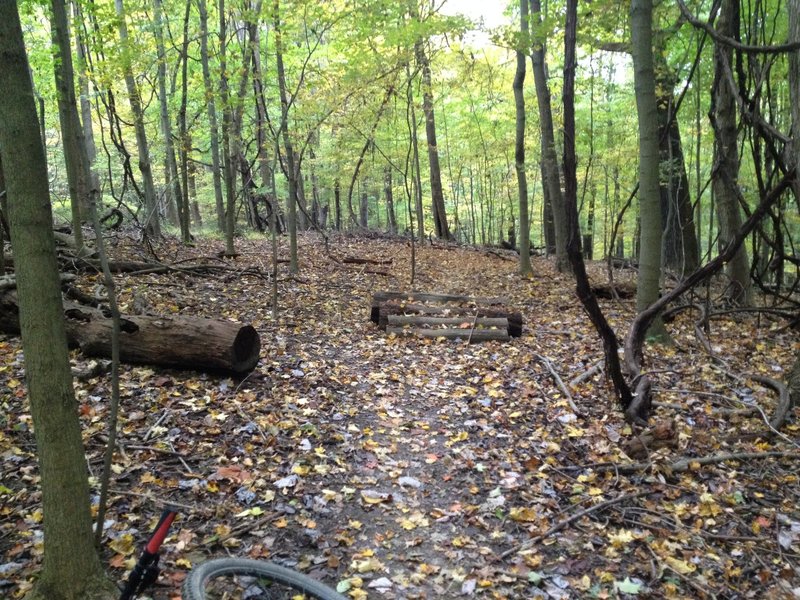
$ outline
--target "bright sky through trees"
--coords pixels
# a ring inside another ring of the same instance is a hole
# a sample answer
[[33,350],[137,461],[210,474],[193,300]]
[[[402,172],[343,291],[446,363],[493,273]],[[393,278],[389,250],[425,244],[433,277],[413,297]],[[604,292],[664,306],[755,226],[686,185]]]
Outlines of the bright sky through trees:
[[442,7],[442,11],[446,14],[462,14],[476,21],[483,19],[485,27],[492,28],[508,22],[508,18],[503,15],[504,7],[505,3],[497,0],[447,0]]
[[[495,28],[504,24],[508,24],[509,20],[503,13],[506,2],[498,0],[445,0],[441,12],[448,15],[462,14],[479,24],[482,20],[484,29]],[[484,31],[473,31],[469,36],[470,43],[479,46],[491,45],[489,37]]]

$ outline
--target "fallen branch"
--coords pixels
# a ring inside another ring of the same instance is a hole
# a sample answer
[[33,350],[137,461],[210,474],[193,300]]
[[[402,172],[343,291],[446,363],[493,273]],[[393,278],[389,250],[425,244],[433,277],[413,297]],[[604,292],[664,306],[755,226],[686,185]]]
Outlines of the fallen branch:
[[574,378],[568,383],[572,387],[576,386],[593,377],[595,374],[602,373],[604,368],[604,364],[602,360],[590,368]]
[[639,491],[639,492],[623,495],[616,498],[605,501],[580,511],[568,518],[559,522],[543,533],[522,543],[516,545],[502,553],[494,560],[502,560],[514,554],[521,552],[542,541],[566,527],[572,523],[590,514],[600,511],[613,505],[628,501],[651,493],[651,491]]
[[349,264],[363,264],[386,265],[390,265],[393,263],[393,259],[388,259],[384,260],[363,258],[353,257],[346,257],[341,260],[342,263]]
[[781,382],[765,376],[753,374],[750,378],[776,391],[779,395],[778,405],[771,419],[769,419],[768,424],[773,433],[778,433],[785,421],[788,414],[791,409],[793,404],[788,387]]
[[[684,472],[690,470],[695,463],[700,466],[730,461],[757,460],[773,457],[780,457],[800,459],[800,454],[795,452],[772,451],[759,453],[729,453],[719,454],[703,457],[686,457],[665,465],[659,465],[661,470],[676,472]],[[644,463],[632,463],[628,464],[608,463],[599,464],[592,467],[600,471],[613,471],[624,474],[630,474],[646,470],[655,465],[653,461]]]
[[574,402],[570,392],[554,368],[550,360],[543,356],[537,353],[533,353],[535,357],[546,366],[557,385],[566,399],[568,404],[575,414],[577,416],[582,417],[583,415]]

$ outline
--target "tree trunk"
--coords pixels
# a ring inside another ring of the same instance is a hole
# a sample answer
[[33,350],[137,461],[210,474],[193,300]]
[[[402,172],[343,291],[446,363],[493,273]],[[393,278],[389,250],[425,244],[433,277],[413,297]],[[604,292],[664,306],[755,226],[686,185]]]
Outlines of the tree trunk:
[[118,29],[122,51],[121,55],[125,81],[134,121],[138,150],[139,168],[143,181],[145,218],[144,223],[146,235],[157,238],[161,236],[158,206],[150,160],[149,148],[144,119],[144,112],[139,91],[134,77],[130,59],[131,53],[128,40],[128,33],[123,0],[115,0],[115,6],[118,19]]
[[564,205],[568,222],[568,256],[576,281],[576,292],[591,321],[603,342],[606,372],[612,379],[614,387],[623,410],[627,410],[632,401],[631,391],[625,380],[620,367],[617,338],[604,316],[590,285],[581,251],[580,232],[577,207],[577,177],[576,170],[574,88],[576,64],[577,0],[568,0],[565,31],[565,51],[563,101],[564,113],[564,150],[563,154],[565,178]]
[[63,600],[118,598],[116,587],[105,577],[93,542],[86,463],[71,376],[61,304],[60,284],[56,260],[46,167],[33,100],[33,92],[16,2],[0,2],[0,89],[15,91],[0,95],[0,151],[3,155],[8,187],[11,231],[14,244],[26,378],[37,446],[44,518],[44,557],[41,573],[29,598]]
[[412,87],[413,83],[408,65],[407,66],[407,121],[411,142],[414,190],[418,239],[422,240],[425,234],[424,223],[424,214],[422,202],[422,189],[420,167],[416,113],[413,97],[413,91]]
[[387,225],[389,233],[394,235],[397,234],[397,222],[394,202],[393,189],[392,167],[389,165],[384,166],[384,185],[387,213]]
[[227,18],[225,0],[219,0],[218,6],[219,14],[219,27],[218,31],[219,47],[220,77],[219,87],[222,106],[222,171],[225,190],[225,212],[224,227],[226,246],[226,256],[235,256],[234,240],[236,215],[235,210],[236,199],[234,155],[233,154],[233,111],[231,107],[226,57],[227,53]]
[[367,181],[362,181],[360,185],[361,189],[360,193],[359,212],[359,226],[366,230],[368,227],[368,198]]
[[[188,198],[191,204],[192,218],[194,225],[198,229],[202,227],[202,219],[197,198],[196,169],[197,171],[196,164],[193,160],[189,160],[187,165],[188,169]],[[191,148],[191,135],[189,135],[187,140],[189,148]]]
[[339,178],[336,178],[334,182],[334,198],[335,220],[335,228],[337,231],[341,231],[342,222],[341,195],[341,187]]
[[[800,174],[800,153],[800,50],[789,53],[789,96],[791,105],[793,152],[794,160],[793,165],[796,170],[796,176],[792,185],[797,205],[800,206]],[[800,42],[800,0],[788,0],[787,6],[789,13],[789,42]]]
[[157,78],[160,122],[164,143],[166,170],[166,192],[167,214],[178,218],[173,224],[182,224],[183,220],[181,209],[183,202],[181,197],[182,193],[175,156],[171,121],[169,113],[166,79],[166,54],[163,36],[163,13],[162,0],[153,0],[154,16],[154,31],[158,56],[157,69]]
[[[88,53],[81,29],[77,27],[76,36],[79,87],[80,93],[80,112],[89,167],[89,172],[93,189],[100,190],[100,179],[95,167],[97,153],[92,122],[92,106],[90,98],[90,83],[88,75]],[[83,24],[83,15],[79,2],[73,2],[75,21]]]
[[665,50],[658,48],[653,57],[658,64],[655,70],[658,119],[658,133],[660,148],[660,190],[663,237],[662,266],[673,270],[680,275],[691,273],[699,266],[699,255],[688,179],[677,117],[670,119],[670,114],[674,108],[673,90],[676,84],[674,73],[664,58]]
[[78,251],[83,247],[83,235],[82,231],[83,213],[88,212],[89,192],[91,181],[88,167],[89,163],[81,123],[78,115],[74,84],[74,75],[68,18],[64,0],[52,0],[52,34],[55,57],[55,81],[57,90],[58,104],[65,164],[69,185],[73,232]]
[[221,167],[218,135],[219,131],[214,91],[210,73],[208,43],[208,17],[206,0],[199,0],[200,26],[201,60],[203,79],[207,101],[207,109],[210,132],[210,143],[212,159],[212,172],[218,230],[222,233],[225,229],[224,212],[224,203],[222,190]]
[[421,68],[422,73],[423,111],[425,115],[425,125],[430,172],[430,180],[432,200],[432,211],[436,235],[441,239],[451,239],[444,201],[436,133],[435,114],[432,87],[432,79],[429,59],[425,52],[422,40],[418,40],[415,45],[415,50],[417,61]]
[[181,100],[178,117],[179,137],[179,169],[181,180],[180,190],[181,189],[179,214],[180,220],[181,238],[184,244],[190,244],[192,240],[190,229],[190,212],[188,158],[191,147],[187,126],[188,78],[189,19],[192,2],[186,1],[183,23],[183,35],[180,58],[181,64]]
[[[545,57],[545,39],[536,39],[531,54],[531,59],[539,111],[543,180],[543,186],[547,187],[546,197],[549,201],[554,230],[556,261],[556,268],[562,272],[570,268],[566,249],[567,241],[567,224],[561,187],[555,141],[550,95],[547,79]],[[530,0],[531,14],[536,25],[541,28],[542,24],[540,0]]]
[[[742,218],[737,196],[739,168],[736,103],[733,89],[733,76],[731,66],[732,50],[727,44],[717,43],[715,47],[715,74],[714,79],[712,121],[715,137],[715,169],[713,173],[712,189],[715,197],[719,232],[719,245],[724,250],[741,226]],[[745,305],[751,304],[751,287],[749,263],[746,247],[743,245],[726,266],[726,273],[730,281],[728,296],[730,301]],[[738,0],[722,0],[716,27],[721,35],[734,39],[738,37],[739,5]]]
[[297,207],[299,210],[296,216],[298,230],[305,231],[310,228],[306,198],[306,183],[304,171],[301,167],[301,157],[295,148],[294,152],[295,156],[294,163],[296,171],[297,193]]
[[299,272],[297,245],[297,173],[295,165],[295,154],[290,135],[288,124],[289,103],[283,57],[283,38],[280,23],[280,0],[275,0],[273,6],[273,18],[275,37],[276,66],[279,87],[281,110],[281,120],[280,129],[277,135],[283,139],[286,165],[286,174],[288,182],[289,196],[287,203],[287,216],[290,241],[290,272],[295,273]]
[[[660,291],[662,223],[661,218],[659,176],[660,163],[658,133],[658,117],[656,103],[652,42],[652,0],[633,0],[631,4],[631,21],[632,51],[639,134],[639,201],[641,218],[639,268],[637,295],[637,311],[641,312],[658,299]],[[667,335],[661,319],[656,319],[650,327],[650,336],[661,339]]]
[[7,219],[8,215],[7,189],[3,167],[2,153],[0,150],[0,277],[4,276],[6,268],[5,240],[10,238]]
[[519,268],[520,274],[524,277],[532,276],[533,272],[530,260],[530,228],[528,202],[528,191],[525,160],[525,128],[526,122],[523,86],[526,72],[526,55],[523,49],[527,47],[529,42],[528,9],[528,0],[520,0],[520,27],[521,35],[520,46],[516,51],[516,70],[513,82],[513,90],[515,102],[516,121],[515,144],[515,168],[517,177],[520,220],[520,263]]

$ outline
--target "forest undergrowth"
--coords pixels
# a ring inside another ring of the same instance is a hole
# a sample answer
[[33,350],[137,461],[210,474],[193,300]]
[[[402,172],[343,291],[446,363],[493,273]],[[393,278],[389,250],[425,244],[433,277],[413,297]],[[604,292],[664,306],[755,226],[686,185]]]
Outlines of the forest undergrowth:
[[[270,247],[266,240],[239,240],[237,259],[216,259],[222,243],[204,240],[191,249],[167,241],[157,248],[164,263],[190,259],[226,264],[230,271],[206,276],[178,273],[117,275],[121,309],[157,315],[183,314],[235,320],[254,325],[261,336],[261,360],[254,371],[242,379],[146,366],[123,365],[119,449],[114,460],[104,555],[116,579],[122,580],[166,501],[182,511],[163,549],[162,576],[151,597],[175,600],[188,568],[208,557],[227,555],[273,560],[317,577],[354,598],[778,598],[800,596],[800,511],[798,507],[798,421],[791,417],[778,436],[763,435],[778,396],[750,375],[785,380],[798,349],[798,335],[782,321],[761,313],[712,312],[704,345],[692,311],[682,311],[667,325],[674,344],[646,347],[646,364],[656,388],[650,445],[643,446],[623,419],[612,390],[596,367],[602,360],[602,347],[575,295],[573,282],[543,258],[534,259],[534,277],[521,280],[514,255],[456,246],[417,247],[416,291],[505,297],[525,318],[523,337],[477,344],[388,336],[368,320],[372,293],[383,290],[411,290],[408,240],[334,236],[327,251],[317,235],[301,236],[301,272],[294,276],[280,263],[278,319],[271,314]],[[0,597],[19,598],[30,588],[42,555],[42,510],[20,340],[0,335]],[[94,490],[101,474],[111,375],[102,373],[74,382]],[[633,300],[601,300],[605,312],[621,339],[634,315]],[[115,259],[144,259],[137,245],[124,239],[111,251]],[[83,275],[76,282],[89,295],[99,292],[101,276]],[[376,268],[343,262],[347,256],[392,262]],[[588,266],[594,283],[606,282],[605,264]],[[614,280],[631,285],[635,272],[617,269]],[[77,372],[90,361],[74,351],[71,359]],[[726,453],[747,453],[741,460],[712,460]]]

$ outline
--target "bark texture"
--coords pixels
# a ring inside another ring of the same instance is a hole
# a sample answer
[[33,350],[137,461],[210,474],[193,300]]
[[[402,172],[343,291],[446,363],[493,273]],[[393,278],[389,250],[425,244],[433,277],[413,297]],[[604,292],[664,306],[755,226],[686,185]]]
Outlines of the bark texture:
[[90,193],[91,179],[89,169],[89,162],[81,124],[78,114],[74,83],[74,71],[71,48],[69,24],[64,0],[51,0],[52,16],[52,32],[55,56],[55,77],[58,99],[59,116],[66,169],[69,186],[73,231],[78,248],[83,247],[82,223],[90,201]]
[[[721,251],[728,245],[743,223],[737,193],[739,168],[738,151],[737,118],[733,76],[731,68],[732,49],[723,43],[716,43],[714,54],[715,67],[712,120],[715,137],[715,167],[712,184],[719,228],[719,244]],[[749,263],[746,247],[742,245],[724,270],[729,279],[728,298],[731,302],[746,305],[751,303],[751,285]],[[739,0],[722,0],[716,28],[721,35],[734,39],[738,38]]]
[[104,574],[92,539],[88,477],[70,370],[64,325],[61,315],[61,297],[44,154],[40,138],[33,93],[16,2],[0,2],[0,89],[16,91],[0,95],[0,145],[7,177],[11,233],[14,246],[27,386],[36,439],[41,482],[45,548],[42,570],[31,597],[52,600],[73,600],[95,598],[116,598],[119,594]]
[[[660,287],[662,227],[659,178],[660,158],[659,152],[658,125],[652,43],[652,0],[632,0],[631,5],[631,22],[632,50],[639,136],[639,198],[641,225],[638,287],[637,294],[637,311],[642,311],[659,298]],[[665,336],[664,324],[657,318],[651,325],[650,334],[657,337]]]
[[530,226],[528,204],[528,191],[525,158],[525,129],[526,125],[525,104],[523,88],[526,72],[526,56],[523,48],[527,47],[529,35],[528,16],[528,0],[520,0],[520,27],[521,39],[516,52],[516,70],[513,82],[513,89],[515,102],[516,120],[515,147],[515,168],[517,177],[520,221],[520,274],[524,276],[532,275],[532,268],[530,258]]
[[138,163],[143,182],[145,215],[144,220],[146,234],[154,237],[160,237],[160,219],[150,159],[149,146],[144,119],[144,111],[139,90],[135,80],[130,59],[131,53],[123,0],[115,0],[115,6],[118,18],[118,31],[123,52],[123,68],[126,87],[133,117],[137,143]]

